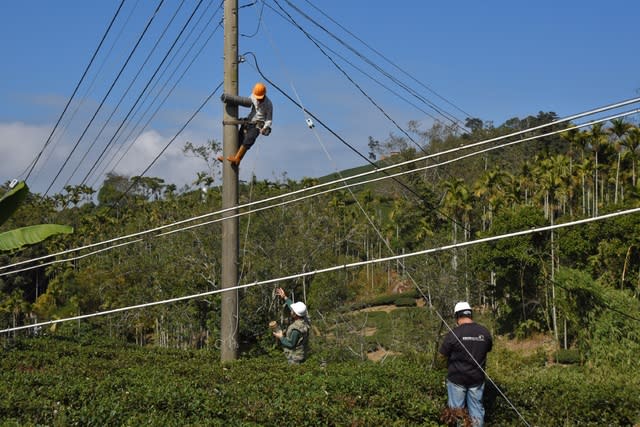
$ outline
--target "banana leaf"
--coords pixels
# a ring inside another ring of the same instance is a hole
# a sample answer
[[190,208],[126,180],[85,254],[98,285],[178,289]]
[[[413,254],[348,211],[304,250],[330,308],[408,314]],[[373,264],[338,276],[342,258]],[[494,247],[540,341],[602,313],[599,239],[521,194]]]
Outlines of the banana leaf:
[[0,251],[9,251],[19,249],[25,246],[38,243],[56,234],[69,234],[73,232],[73,227],[64,225],[52,224],[40,224],[11,230],[0,234]]
[[6,193],[3,196],[0,200],[0,225],[2,225],[18,208],[29,192],[29,188],[24,181],[20,181]]

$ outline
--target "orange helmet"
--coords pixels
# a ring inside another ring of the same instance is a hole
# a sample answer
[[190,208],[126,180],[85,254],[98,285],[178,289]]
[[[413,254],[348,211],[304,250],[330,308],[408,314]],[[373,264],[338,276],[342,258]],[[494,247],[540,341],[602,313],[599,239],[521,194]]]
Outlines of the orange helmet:
[[253,89],[253,94],[257,100],[258,98],[259,100],[264,98],[266,94],[266,86],[262,83],[256,83]]

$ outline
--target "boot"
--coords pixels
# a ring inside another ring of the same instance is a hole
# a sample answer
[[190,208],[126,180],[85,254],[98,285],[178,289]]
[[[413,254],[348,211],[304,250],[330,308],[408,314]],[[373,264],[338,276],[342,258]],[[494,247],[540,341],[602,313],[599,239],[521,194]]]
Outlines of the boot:
[[245,146],[241,145],[238,150],[235,156],[226,158],[235,166],[238,166],[240,162],[244,156],[247,150]]

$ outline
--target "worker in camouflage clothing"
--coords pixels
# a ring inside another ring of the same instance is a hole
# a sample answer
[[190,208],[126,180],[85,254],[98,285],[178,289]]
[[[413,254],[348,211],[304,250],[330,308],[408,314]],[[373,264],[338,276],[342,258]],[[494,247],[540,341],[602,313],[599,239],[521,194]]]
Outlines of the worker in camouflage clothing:
[[307,315],[307,306],[302,302],[297,302],[293,303],[291,299],[287,298],[285,291],[281,287],[276,290],[277,295],[284,300],[290,311],[293,321],[288,327],[284,333],[281,329],[272,333],[279,341],[283,347],[285,355],[290,364],[298,364],[303,362],[307,359],[310,324]]

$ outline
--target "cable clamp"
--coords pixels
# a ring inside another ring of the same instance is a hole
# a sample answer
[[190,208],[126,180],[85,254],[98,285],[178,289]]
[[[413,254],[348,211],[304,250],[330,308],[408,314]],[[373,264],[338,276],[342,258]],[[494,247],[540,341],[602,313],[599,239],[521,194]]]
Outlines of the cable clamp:
[[310,118],[306,118],[306,122],[307,126],[311,129],[315,127],[313,120]]

